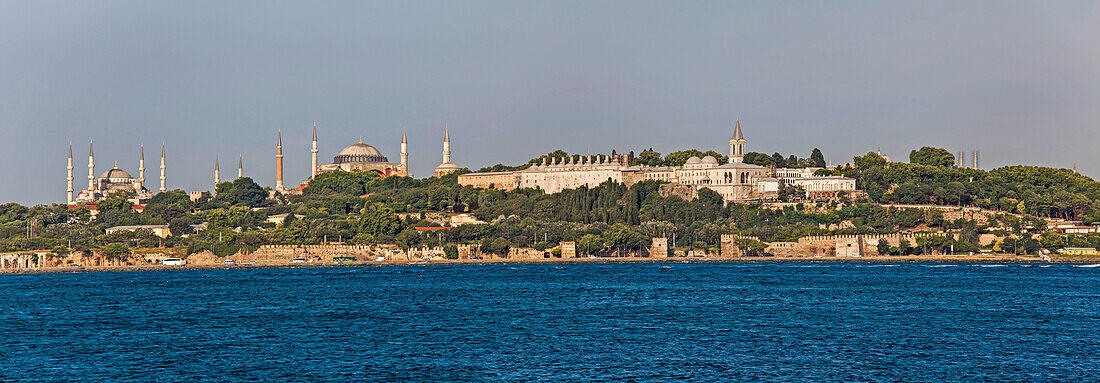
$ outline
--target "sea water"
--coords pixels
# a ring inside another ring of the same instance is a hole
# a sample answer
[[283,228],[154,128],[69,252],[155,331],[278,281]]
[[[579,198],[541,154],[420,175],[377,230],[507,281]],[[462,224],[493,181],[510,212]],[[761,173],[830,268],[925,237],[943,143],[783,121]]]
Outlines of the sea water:
[[0,275],[0,381],[307,381],[914,381],[1100,381],[1100,269],[1067,264],[1041,265],[818,263],[573,264],[206,270],[20,275]]

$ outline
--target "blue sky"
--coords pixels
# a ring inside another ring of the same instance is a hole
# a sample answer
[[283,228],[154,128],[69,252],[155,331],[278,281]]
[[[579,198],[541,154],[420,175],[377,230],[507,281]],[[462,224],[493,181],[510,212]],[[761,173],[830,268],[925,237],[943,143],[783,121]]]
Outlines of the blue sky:
[[318,122],[322,162],[360,137],[397,162],[401,128],[408,128],[412,173],[426,177],[439,162],[443,123],[451,127],[453,161],[473,169],[498,163],[519,163],[552,150],[599,153],[653,148],[663,153],[687,148],[726,151],[734,120],[740,117],[750,151],[807,155],[818,146],[833,163],[879,148],[898,160],[923,144],[957,151],[981,150],[983,169],[1012,164],[1072,167],[1091,177],[1100,172],[1100,2],[644,2],[292,2],[35,2],[0,2],[0,187],[0,200],[29,204],[64,202],[66,143],[74,141],[76,188],[86,185],[87,141],[96,142],[97,174],[115,163],[136,174],[139,143],[147,144],[148,179],[155,180],[160,141],[167,142],[169,189],[210,190],[215,155],[229,175],[239,154],[245,157],[245,173],[265,185],[273,185],[275,132],[283,129],[287,184],[308,177],[310,129]]

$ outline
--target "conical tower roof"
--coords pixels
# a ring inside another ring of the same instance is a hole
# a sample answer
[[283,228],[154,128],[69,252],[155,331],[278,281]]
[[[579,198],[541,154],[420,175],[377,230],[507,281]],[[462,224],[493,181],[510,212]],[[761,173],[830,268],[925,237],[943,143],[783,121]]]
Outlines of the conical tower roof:
[[739,118],[738,118],[735,124],[735,129],[733,137],[734,140],[744,140],[744,139],[741,128],[739,122]]

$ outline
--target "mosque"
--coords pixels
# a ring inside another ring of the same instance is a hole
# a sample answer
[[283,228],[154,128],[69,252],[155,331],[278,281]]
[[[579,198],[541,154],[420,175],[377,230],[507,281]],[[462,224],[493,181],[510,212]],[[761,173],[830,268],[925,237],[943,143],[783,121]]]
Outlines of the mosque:
[[[276,185],[272,191],[284,194],[300,194],[305,186],[315,177],[319,174],[335,171],[366,171],[373,172],[382,177],[398,176],[403,177],[412,177],[408,170],[408,142],[406,133],[403,129],[400,147],[399,162],[393,164],[378,148],[363,142],[362,137],[358,142],[345,147],[334,157],[332,163],[318,164],[318,140],[316,124],[314,124],[310,154],[311,158],[311,173],[309,178],[296,187],[290,188],[285,187],[283,180],[283,159],[281,137],[281,130],[278,134],[276,149]],[[450,160],[450,149],[449,128],[445,126],[443,145],[443,162],[435,168],[434,176],[441,176],[453,173],[461,168]]]
[[[275,159],[276,181],[271,193],[292,194],[300,194],[309,181],[319,174],[335,171],[369,171],[384,177],[396,176],[411,177],[408,168],[408,142],[406,134],[403,130],[400,147],[399,162],[393,163],[375,147],[360,140],[358,142],[345,147],[334,157],[331,163],[319,164],[317,127],[314,123],[311,151],[311,172],[309,178],[296,187],[289,188],[284,185],[283,152],[281,129],[277,134]],[[89,146],[88,175],[88,187],[78,191],[74,189],[74,169],[71,144],[70,142],[67,169],[67,190],[66,203],[70,205],[96,203],[115,191],[132,193],[131,201],[137,204],[152,197],[155,193],[146,188],[144,152],[143,144],[140,148],[138,174],[137,178],[116,165],[96,178],[94,152],[91,142]],[[442,176],[456,172],[461,167],[451,161],[449,128],[445,126],[443,145],[443,162],[435,168],[434,176]],[[162,142],[159,184],[158,192],[166,192],[166,162],[164,146]],[[214,167],[214,186],[220,183],[220,163],[216,159]],[[238,161],[238,178],[243,177],[243,157]],[[204,192],[191,192],[192,198],[203,195]]]
[[[154,195],[145,186],[145,166],[143,145],[140,147],[138,177],[134,178],[131,174],[119,168],[117,164],[112,168],[103,173],[97,178],[95,174],[94,147],[90,141],[89,148],[88,175],[88,187],[78,192],[74,191],[74,184],[72,146],[70,142],[68,156],[66,202],[71,205],[77,203],[92,203],[97,202],[108,195],[115,192],[124,192],[129,193],[134,197],[130,200],[137,202],[150,198]],[[160,171],[160,192],[166,191],[165,162],[165,151],[162,143]]]

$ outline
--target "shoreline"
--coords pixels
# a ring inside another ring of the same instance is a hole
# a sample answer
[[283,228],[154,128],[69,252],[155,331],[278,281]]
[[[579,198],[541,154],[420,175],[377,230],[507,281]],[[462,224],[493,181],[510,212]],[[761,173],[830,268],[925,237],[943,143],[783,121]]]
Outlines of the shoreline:
[[232,265],[221,264],[172,266],[162,265],[106,266],[78,267],[55,267],[39,269],[14,269],[0,270],[0,274],[36,274],[157,271],[170,270],[272,269],[289,268],[365,267],[477,265],[558,264],[675,263],[1040,263],[1085,264],[1100,263],[1100,257],[1053,257],[1050,263],[1036,256],[1002,255],[972,256],[968,255],[951,256],[944,255],[935,256],[884,256],[862,257],[693,257],[637,258],[505,259],[420,260],[414,261],[398,260],[332,263],[315,262]]

